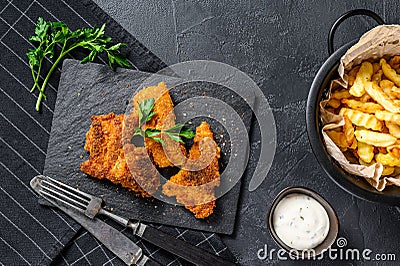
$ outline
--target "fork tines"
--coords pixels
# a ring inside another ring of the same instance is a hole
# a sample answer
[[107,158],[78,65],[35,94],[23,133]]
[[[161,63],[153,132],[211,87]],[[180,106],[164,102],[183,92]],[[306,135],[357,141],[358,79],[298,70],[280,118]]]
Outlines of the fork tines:
[[65,205],[81,212],[85,212],[86,209],[91,199],[90,195],[84,192],[82,192],[65,184],[64,184],[49,177],[42,176],[42,177],[38,183],[39,187],[40,187],[39,192],[42,196],[52,201],[56,201],[57,203],[61,203]]

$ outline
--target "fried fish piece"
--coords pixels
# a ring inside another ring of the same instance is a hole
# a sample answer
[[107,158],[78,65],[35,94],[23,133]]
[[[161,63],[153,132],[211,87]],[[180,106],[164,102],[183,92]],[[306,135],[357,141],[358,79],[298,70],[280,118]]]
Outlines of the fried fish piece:
[[[113,112],[106,115],[92,116],[91,119],[92,123],[89,130],[86,134],[86,141],[84,149],[90,152],[89,160],[82,163],[80,167],[81,171],[93,177],[101,179],[107,179],[116,184],[122,185],[135,193],[144,197],[149,197],[158,187],[160,183],[158,172],[153,168],[144,168],[148,171],[137,172],[133,178],[127,163],[128,158],[125,158],[122,139],[122,131],[124,118],[124,114],[116,115]],[[140,169],[143,164],[144,157],[143,150],[132,145],[129,156],[130,165],[137,165]],[[134,179],[145,180],[148,184],[145,191]]]
[[[173,112],[174,105],[170,96],[169,90],[164,82],[160,82],[157,86],[153,86],[147,87],[139,91],[133,98],[134,109],[134,113],[138,113],[139,103],[146,99],[154,98],[155,101],[153,110],[156,114],[144,125],[143,130],[147,128],[154,128],[160,130],[170,128],[175,125],[175,116]],[[160,143],[148,138],[145,139],[145,145],[153,162],[159,167],[162,168],[182,165],[186,159],[186,151],[185,146],[172,140],[168,137],[161,134],[161,138],[167,144],[164,146]]]
[[147,192],[146,196],[150,196],[157,190],[160,185],[160,175],[150,159],[148,155],[147,151],[145,147],[136,147],[132,144],[128,144],[124,146],[125,156],[126,162],[134,178],[134,182],[140,185],[143,190]]
[[[185,205],[185,208],[194,213],[196,218],[205,218],[211,215],[216,205],[214,190],[215,187],[220,185],[219,177],[220,177],[218,160],[220,157],[220,149],[214,140],[212,132],[209,125],[205,122],[202,122],[201,125],[196,128],[196,135],[194,139],[194,143],[189,152],[189,160],[184,164],[183,168],[175,175],[171,177],[170,181],[164,184],[162,190],[164,194],[171,197],[175,196],[177,201]],[[191,171],[187,169],[198,169],[200,170]],[[182,185],[182,187],[178,187],[174,184]],[[195,186],[199,186],[202,185],[204,186],[193,188]],[[207,165],[203,165],[206,161]],[[207,156],[207,154],[214,157]],[[203,204],[196,204],[200,202]]]

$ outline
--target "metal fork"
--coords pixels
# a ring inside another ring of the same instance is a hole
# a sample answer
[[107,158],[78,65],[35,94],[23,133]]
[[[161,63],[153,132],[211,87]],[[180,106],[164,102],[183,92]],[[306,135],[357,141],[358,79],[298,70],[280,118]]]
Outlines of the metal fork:
[[112,213],[102,208],[103,199],[99,198],[79,190],[47,176],[40,175],[31,180],[31,186],[41,195],[46,198],[49,198],[65,206],[73,209],[84,214],[92,219],[98,214],[108,217],[122,225],[132,228],[135,232],[139,226],[139,222],[133,222]]
[[132,229],[134,234],[151,243],[171,253],[197,265],[235,265],[235,264],[220,257],[210,253],[200,248],[189,243],[176,238],[153,227],[145,225],[139,221],[129,220],[114,214],[102,208],[103,199],[99,198],[79,190],[47,176],[39,175],[31,180],[31,186],[42,196],[84,214],[88,217],[92,219],[98,214],[108,217],[120,224]]

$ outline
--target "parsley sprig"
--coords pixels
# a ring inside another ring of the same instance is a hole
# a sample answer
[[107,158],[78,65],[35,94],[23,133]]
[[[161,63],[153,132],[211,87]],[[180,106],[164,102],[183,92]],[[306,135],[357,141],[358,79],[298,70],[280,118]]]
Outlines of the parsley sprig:
[[[35,110],[39,111],[42,100],[46,98],[44,91],[51,75],[63,57],[73,50],[79,47],[89,50],[91,52],[80,63],[84,63],[92,61],[100,54],[106,51],[108,58],[108,64],[113,70],[116,64],[122,67],[129,67],[130,65],[125,56],[118,50],[127,45],[122,43],[111,45],[111,38],[104,35],[105,24],[101,27],[87,28],[79,29],[75,31],[71,31],[65,23],[61,22],[48,22],[39,16],[35,30],[35,35],[30,36],[29,40],[38,44],[36,48],[30,50],[27,54],[34,83],[31,93],[37,88],[39,92]],[[42,69],[43,61],[46,57],[55,59],[51,67],[47,73],[42,84],[39,84],[39,79]],[[56,49],[56,44],[61,45],[61,50]]]
[[138,103],[139,107],[139,126],[134,129],[135,131],[134,136],[140,136],[152,139],[155,141],[160,143],[164,146],[167,144],[161,139],[161,134],[166,134],[171,140],[185,144],[181,137],[188,139],[192,138],[196,135],[194,133],[190,128],[186,128],[184,124],[178,124],[168,129],[164,130],[160,130],[153,128],[146,128],[144,131],[142,128],[147,122],[151,120],[154,115],[157,113],[153,111],[155,101],[153,97],[148,99],[145,99]]

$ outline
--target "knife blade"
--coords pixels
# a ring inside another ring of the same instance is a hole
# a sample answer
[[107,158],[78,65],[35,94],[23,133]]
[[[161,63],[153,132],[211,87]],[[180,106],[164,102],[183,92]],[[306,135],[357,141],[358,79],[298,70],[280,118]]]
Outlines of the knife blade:
[[82,214],[56,203],[51,200],[46,198],[45,200],[52,206],[58,208],[67,214],[84,228],[126,264],[131,265],[145,266],[154,265],[160,265],[142,253],[142,249],[131,240],[116,229],[101,220],[97,218],[91,219]]

